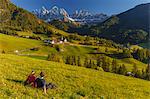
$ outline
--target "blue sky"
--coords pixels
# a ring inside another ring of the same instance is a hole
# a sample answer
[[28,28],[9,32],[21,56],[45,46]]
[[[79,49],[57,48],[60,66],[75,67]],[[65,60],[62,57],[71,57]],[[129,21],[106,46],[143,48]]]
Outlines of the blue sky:
[[12,2],[18,6],[26,9],[30,11],[34,11],[33,10],[41,8],[43,6],[44,6],[49,9],[53,6],[56,6],[65,8],[67,11],[67,12],[71,13],[76,10],[83,9],[88,10],[93,13],[101,13],[101,12],[109,15],[116,14],[120,13],[134,7],[134,6],[144,3],[150,3],[150,0],[11,0]]

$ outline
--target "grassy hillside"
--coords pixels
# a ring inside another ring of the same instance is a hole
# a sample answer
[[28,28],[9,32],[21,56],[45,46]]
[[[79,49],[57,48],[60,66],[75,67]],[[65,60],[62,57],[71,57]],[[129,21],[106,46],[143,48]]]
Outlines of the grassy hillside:
[[0,34],[0,50],[11,51],[20,50],[24,50],[28,48],[36,47],[40,45],[40,41],[28,39],[20,38],[6,35],[2,34]]
[[[113,99],[117,98],[128,99],[148,99],[150,96],[150,82],[138,79],[107,73],[101,71],[97,71],[80,67],[70,66],[53,62],[49,62],[30,58],[11,55],[4,55],[0,54],[0,58],[1,62],[0,66],[1,82],[0,87],[1,85],[0,92],[0,98],[7,98],[9,97],[14,98],[18,97],[19,98],[53,98],[51,97],[60,98],[74,98],[78,99],[82,97],[89,98],[98,98],[103,97],[107,99],[109,98]],[[41,71],[45,72],[46,74],[46,78],[47,82],[52,82],[56,84],[57,84],[58,88],[57,89],[49,90],[47,95],[42,94],[42,90],[38,90],[28,86],[29,87],[24,87],[23,84],[22,84],[28,74],[31,70],[35,70],[37,75]]]
[[[46,60],[47,59],[47,55],[51,53],[60,53],[58,54],[64,57],[72,55],[79,56],[81,56],[83,62],[85,57],[93,58],[94,60],[95,54],[90,54],[93,53],[96,51],[97,46],[90,46],[72,45],[64,45],[63,47],[64,51],[62,52],[58,52],[55,47],[45,46],[43,45],[42,41],[28,39],[11,36],[0,34],[0,51],[4,50],[8,53],[14,53],[15,50],[17,50],[22,54],[27,54],[33,55],[29,57],[35,58],[42,59]],[[125,64],[125,65],[129,70],[133,70],[132,69],[134,63],[137,64],[138,68],[141,69],[145,68],[146,66],[147,65],[143,63],[132,58],[127,58],[123,59],[117,59],[117,62],[120,64]],[[106,52],[110,54],[114,53],[118,49],[112,48],[108,48],[108,52]],[[28,49],[33,48],[35,47],[39,47],[39,50],[37,51],[32,51]],[[101,52],[105,52],[105,48],[107,47],[101,46],[100,47]],[[107,56],[111,61],[114,59],[108,56]],[[100,53],[99,55],[101,55]],[[22,51],[24,52],[21,52]]]

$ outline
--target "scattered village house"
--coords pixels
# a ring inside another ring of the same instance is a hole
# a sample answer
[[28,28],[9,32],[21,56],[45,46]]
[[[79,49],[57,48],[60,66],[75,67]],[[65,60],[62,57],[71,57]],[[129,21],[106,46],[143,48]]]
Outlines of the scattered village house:
[[54,40],[50,40],[48,39],[44,40],[44,43],[53,44],[62,44],[67,42],[67,39],[65,38],[61,38],[61,40],[56,40],[58,39]]

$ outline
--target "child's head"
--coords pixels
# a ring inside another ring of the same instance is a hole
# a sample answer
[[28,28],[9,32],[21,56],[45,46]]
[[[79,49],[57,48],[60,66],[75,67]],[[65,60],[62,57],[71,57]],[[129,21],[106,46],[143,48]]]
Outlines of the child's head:
[[32,71],[31,74],[34,75],[35,73],[35,71]]
[[41,77],[44,77],[44,73],[42,71],[40,74]]

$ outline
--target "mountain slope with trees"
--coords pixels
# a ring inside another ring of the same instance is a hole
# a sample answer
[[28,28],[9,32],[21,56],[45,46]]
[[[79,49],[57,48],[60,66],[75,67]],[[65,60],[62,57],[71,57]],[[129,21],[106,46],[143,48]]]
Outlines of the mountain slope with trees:
[[138,44],[147,42],[148,38],[149,24],[149,13],[150,3],[146,3],[148,4],[142,4],[135,7],[129,10],[124,12],[117,15],[115,15],[111,17],[102,23],[100,23],[96,25],[91,25],[93,26],[86,25],[81,27],[73,28],[72,30],[73,32],[77,32],[82,35],[87,35],[96,36],[104,38],[110,39],[118,43],[126,44],[129,43],[134,44]]
[[53,27],[49,25],[43,21],[37,18],[36,16],[29,12],[23,9],[18,7],[13,4],[8,0],[0,0],[0,2],[2,2],[1,6],[0,7],[0,14],[1,12],[0,18],[1,16],[0,22],[1,20],[0,27],[0,32],[6,34],[15,34],[15,31],[31,31],[36,34],[44,34],[49,35],[51,34],[51,30],[49,28]]
[[146,42],[148,39],[149,23],[148,21],[149,15],[149,11],[150,3],[146,4],[143,4],[139,5],[134,8],[120,14],[116,16],[114,16],[106,21],[102,24],[101,23],[102,33],[100,33],[100,36],[105,37],[109,39],[111,39],[117,42],[126,43],[138,44],[144,42]]

